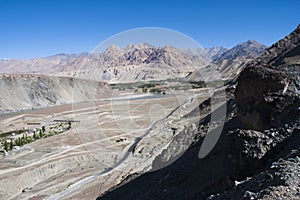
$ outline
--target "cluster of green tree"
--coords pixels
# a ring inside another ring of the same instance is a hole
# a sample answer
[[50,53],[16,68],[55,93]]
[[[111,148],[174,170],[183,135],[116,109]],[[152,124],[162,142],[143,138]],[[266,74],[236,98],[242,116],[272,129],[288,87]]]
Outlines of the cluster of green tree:
[[137,83],[120,83],[116,84],[110,84],[111,88],[114,89],[121,90],[130,89],[134,89],[134,88],[136,84]]
[[147,88],[152,88],[157,86],[161,84],[157,82],[149,82],[147,83],[143,83],[139,85],[138,84],[138,88],[146,89]]
[[159,88],[152,88],[148,91],[151,93],[155,93],[160,94],[162,93],[162,90]]
[[[5,138],[3,146],[6,151],[12,150],[14,147],[15,146],[22,146],[26,144],[30,143],[36,140],[44,138],[63,132],[67,130],[70,130],[72,126],[71,122],[66,122],[68,123],[62,123],[55,127],[50,128],[50,130],[46,135],[46,130],[45,126],[42,126],[41,129],[36,130],[34,131],[32,136],[28,136],[28,134],[26,133],[21,136],[23,137],[19,137],[15,139],[10,139],[9,143],[8,140]],[[60,127],[58,126],[64,127],[62,132],[57,132],[51,129],[54,129]],[[65,128],[64,125],[67,124],[67,125]],[[13,133],[12,131],[11,133]]]
[[168,89],[180,90],[193,89],[209,87],[218,87],[222,86],[227,83],[229,82],[227,81],[218,80],[207,82],[203,81],[199,81],[189,80],[185,78],[171,78],[173,79],[159,80],[155,81],[139,82],[125,83],[111,84],[112,89],[124,90],[129,89],[135,89],[140,88],[144,92],[158,93],[162,89],[158,89],[158,86],[163,86],[167,84],[168,83],[176,83],[169,87]]
[[4,141],[4,148],[6,151],[11,150],[15,147],[13,146],[22,146],[29,143],[33,142],[35,140],[43,138],[45,135],[45,127],[43,126],[42,128],[38,130],[33,132],[33,136],[28,136],[28,134],[26,133],[21,136],[23,137],[19,137],[15,139],[10,139],[10,142],[7,142],[7,140]]
[[192,89],[201,88],[207,87],[207,86],[206,82],[202,81],[193,81],[191,80],[187,82],[192,86],[190,87],[194,88]]
[[164,83],[164,81],[154,81],[142,82],[141,81],[137,82],[123,83],[111,84],[109,85],[113,88],[112,89],[124,90],[129,89],[134,89],[138,88],[145,89],[154,87],[160,85]]

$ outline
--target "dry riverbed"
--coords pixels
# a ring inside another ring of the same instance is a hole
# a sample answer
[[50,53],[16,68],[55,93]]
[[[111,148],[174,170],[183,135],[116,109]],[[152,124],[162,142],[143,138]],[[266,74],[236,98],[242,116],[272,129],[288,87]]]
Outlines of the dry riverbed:
[[[115,99],[104,98],[94,102],[65,105],[4,115],[0,117],[0,123],[1,131],[11,131],[24,128],[29,129],[39,128],[51,124],[56,120],[72,120],[71,129],[55,135],[26,144],[19,149],[10,151],[6,155],[2,154],[0,158],[0,199],[66,199],[70,198],[87,199],[95,198],[101,193],[120,182],[130,174],[150,169],[152,160],[168,145],[175,133],[175,126],[177,131],[185,125],[180,123],[181,117],[195,109],[202,100],[208,97],[195,89],[163,96],[117,94]],[[38,125],[28,125],[28,122],[41,123]]]

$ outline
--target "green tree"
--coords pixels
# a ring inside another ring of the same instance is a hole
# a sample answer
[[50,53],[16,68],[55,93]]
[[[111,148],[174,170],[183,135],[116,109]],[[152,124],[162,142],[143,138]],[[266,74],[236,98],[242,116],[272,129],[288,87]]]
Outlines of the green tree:
[[5,151],[8,151],[8,143],[5,139],[4,146]]
[[28,136],[28,143],[31,143],[32,141],[32,137],[30,136]]
[[14,146],[13,144],[13,140],[11,140],[10,143],[10,150],[12,150]]
[[19,146],[19,139],[18,137],[15,141],[16,146]]
[[22,144],[26,144],[26,142],[24,134],[23,135],[21,139],[22,140]]
[[41,129],[44,134],[45,132],[45,126],[42,126],[42,129]]
[[23,138],[20,137],[19,140],[19,146],[23,146],[24,143]]
[[36,141],[37,137],[37,136],[35,132],[34,131],[33,137]]
[[43,132],[45,131],[41,132],[43,131],[39,131],[39,137],[42,138],[43,136]]

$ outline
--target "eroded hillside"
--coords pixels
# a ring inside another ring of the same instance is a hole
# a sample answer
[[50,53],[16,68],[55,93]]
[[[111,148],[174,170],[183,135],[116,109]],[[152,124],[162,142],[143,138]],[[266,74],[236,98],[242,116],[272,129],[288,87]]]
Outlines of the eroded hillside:
[[108,87],[103,82],[92,81],[67,77],[52,77],[48,76],[26,75],[0,75],[0,112],[2,113],[14,111],[38,108],[42,108],[51,106],[95,100],[99,94],[107,95],[109,91]]

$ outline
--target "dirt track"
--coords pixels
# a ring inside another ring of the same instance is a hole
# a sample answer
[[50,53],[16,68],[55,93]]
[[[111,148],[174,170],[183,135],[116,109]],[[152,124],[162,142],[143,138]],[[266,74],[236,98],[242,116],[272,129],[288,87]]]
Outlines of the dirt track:
[[[50,123],[55,119],[70,119],[79,120],[79,123],[75,123],[72,129],[65,133],[57,135],[26,145],[19,151],[13,151],[5,158],[1,158],[0,173],[0,188],[3,190],[0,193],[0,198],[14,199],[34,197],[39,197],[43,198],[63,191],[86,177],[94,176],[98,173],[106,170],[120,161],[128,151],[129,147],[148,130],[153,123],[162,119],[165,117],[180,104],[182,104],[186,98],[186,94],[181,94],[177,96],[170,96],[159,98],[131,99],[120,101],[99,101],[95,102],[60,106],[25,112],[7,116],[1,118],[0,124],[4,127],[11,127],[8,125],[14,123],[14,128],[21,128],[26,122],[38,121],[44,124]],[[100,180],[94,180],[87,184],[82,185],[82,190],[89,190],[90,187],[100,187],[102,192],[108,188],[122,180],[127,174],[131,173],[132,169],[141,170],[146,166],[151,164],[151,156],[147,157],[167,144],[172,136],[172,131],[164,127],[164,122],[156,125],[155,129],[151,133],[151,147],[147,138],[139,145],[138,149],[144,148],[142,157],[131,156],[132,158],[124,163],[120,168],[102,176]],[[116,141],[121,138],[127,138],[123,141],[119,142]],[[99,194],[98,192],[92,197],[87,194],[91,199],[95,197]],[[175,113],[179,116],[182,113]],[[26,192],[21,193],[25,188]],[[186,107],[180,111],[186,110]]]

